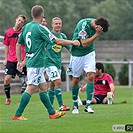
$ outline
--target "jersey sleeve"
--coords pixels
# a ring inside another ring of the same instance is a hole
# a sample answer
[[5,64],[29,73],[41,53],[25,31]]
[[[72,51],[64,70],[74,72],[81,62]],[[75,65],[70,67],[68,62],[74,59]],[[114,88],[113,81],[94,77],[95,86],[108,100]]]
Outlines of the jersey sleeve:
[[40,23],[39,28],[39,29],[41,33],[41,37],[49,43],[54,43],[57,38],[57,37],[54,36],[49,29],[45,26],[42,26]]
[[8,35],[8,32],[5,32],[5,34],[4,39],[2,43],[7,46],[11,45],[10,44],[8,37],[7,33]]
[[23,32],[22,31],[19,35],[18,42],[18,44],[24,44],[24,43],[23,34],[22,36]]
[[114,84],[113,78],[108,74],[107,73],[107,78],[108,84],[112,84],[113,83]]

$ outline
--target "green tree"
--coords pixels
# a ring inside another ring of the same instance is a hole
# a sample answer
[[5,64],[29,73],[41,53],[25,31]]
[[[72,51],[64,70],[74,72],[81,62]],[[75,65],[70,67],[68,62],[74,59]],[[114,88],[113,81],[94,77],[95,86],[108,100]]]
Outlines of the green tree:
[[[120,72],[118,74],[118,78],[120,85],[128,85],[128,64],[122,64],[121,69],[120,67]],[[127,59],[124,59],[124,61],[127,61]]]
[[11,27],[14,26],[15,21],[16,17],[20,14],[25,14],[26,16],[26,13],[23,6],[22,2],[18,0],[12,0],[14,1],[8,0],[0,0],[0,14],[1,18],[0,23],[0,35],[4,35],[5,30],[6,30]]
[[48,23],[48,27],[51,29],[51,22],[52,18],[56,16],[61,18],[63,22],[62,32],[64,32],[70,40],[72,37],[72,35],[76,24],[80,17],[79,14],[78,14],[74,11],[75,5],[73,1],[69,0],[69,2],[65,0],[58,0],[55,2],[52,0],[45,0],[47,1],[38,0],[38,4],[41,4],[44,8],[44,13]]
[[132,0],[103,0],[105,1],[101,1],[101,3],[98,3],[91,7],[91,12],[94,17],[102,16],[107,17],[110,22],[110,26],[109,31],[106,35],[102,35],[98,38],[104,40],[104,39],[113,40],[127,40],[132,39],[132,31],[133,27],[132,22]]
[[[110,75],[112,76],[113,80],[115,80],[116,72],[114,66],[111,64],[106,64],[105,67],[105,71],[104,69],[105,73],[111,74]],[[112,61],[110,59],[106,59],[106,61]]]

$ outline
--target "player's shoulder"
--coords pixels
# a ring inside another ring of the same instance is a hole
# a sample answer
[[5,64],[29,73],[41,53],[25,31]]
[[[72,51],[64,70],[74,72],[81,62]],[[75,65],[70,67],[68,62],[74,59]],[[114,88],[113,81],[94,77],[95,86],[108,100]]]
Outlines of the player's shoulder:
[[13,28],[12,27],[8,29],[6,31],[4,31],[8,34],[13,32]]
[[64,40],[65,39],[67,38],[66,34],[61,32],[62,33],[60,33]]
[[107,77],[112,78],[112,76],[110,74],[106,73],[104,73],[104,77]]
[[14,31],[12,27],[10,28],[5,31],[5,35],[8,37],[11,37],[14,33]]

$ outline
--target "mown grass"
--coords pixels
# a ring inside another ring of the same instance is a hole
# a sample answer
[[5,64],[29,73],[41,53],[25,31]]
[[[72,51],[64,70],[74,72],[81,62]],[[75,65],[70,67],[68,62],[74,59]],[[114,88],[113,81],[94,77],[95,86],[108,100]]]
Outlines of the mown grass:
[[[50,119],[46,110],[43,105],[40,101],[38,94],[36,93],[32,95],[29,105],[26,108],[23,115],[29,120],[25,121],[13,121],[12,118],[18,105],[18,102],[20,98],[20,94],[13,95],[12,93],[12,103],[9,105],[4,105],[5,99],[5,95],[0,95],[0,133],[112,133],[112,126],[116,124],[133,124],[133,114],[132,110],[133,104],[133,89],[126,87],[116,87],[115,97],[114,104],[112,105],[92,105],[93,110],[94,108],[95,113],[93,114],[89,114],[84,112],[84,106],[80,106],[79,108],[79,112],[81,112],[77,115],[73,115],[70,111],[66,112],[65,116],[59,119],[53,119],[55,120]],[[72,108],[72,105],[71,92],[63,92],[63,97],[64,103]],[[54,108],[58,109],[58,105],[56,99],[55,98]],[[83,93],[79,96],[83,99],[85,99],[85,93]]]

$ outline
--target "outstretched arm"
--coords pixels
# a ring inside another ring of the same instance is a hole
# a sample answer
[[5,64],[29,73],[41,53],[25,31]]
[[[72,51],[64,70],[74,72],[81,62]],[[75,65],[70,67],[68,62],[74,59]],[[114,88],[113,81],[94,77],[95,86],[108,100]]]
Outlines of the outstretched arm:
[[71,41],[73,40],[66,40],[58,38],[57,38],[55,42],[58,44],[62,45],[63,46],[70,45],[70,44],[78,46],[80,46],[80,42],[77,40]]

